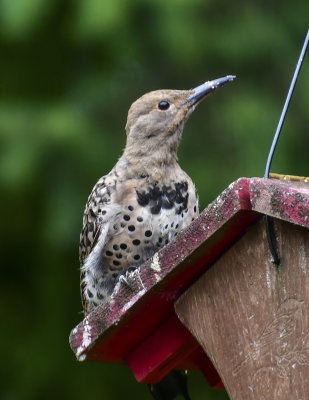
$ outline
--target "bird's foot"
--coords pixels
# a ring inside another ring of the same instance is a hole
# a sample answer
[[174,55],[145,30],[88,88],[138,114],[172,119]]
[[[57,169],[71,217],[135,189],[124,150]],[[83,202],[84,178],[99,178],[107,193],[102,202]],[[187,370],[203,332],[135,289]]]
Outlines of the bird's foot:
[[126,271],[126,276],[133,273],[133,272],[137,270],[137,266],[132,265],[131,267],[130,265]]
[[134,279],[133,274],[137,269],[137,267],[135,266],[129,266],[124,275],[120,275],[119,280],[120,283],[124,284],[130,288],[132,290],[134,290]]

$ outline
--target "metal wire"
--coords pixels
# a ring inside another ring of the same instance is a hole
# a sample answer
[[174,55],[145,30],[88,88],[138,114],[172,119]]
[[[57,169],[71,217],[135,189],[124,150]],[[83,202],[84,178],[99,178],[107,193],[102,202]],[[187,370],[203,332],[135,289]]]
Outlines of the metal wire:
[[306,51],[308,45],[309,37],[309,29],[308,29],[306,37],[296,66],[292,80],[290,86],[281,115],[277,127],[271,146],[268,156],[265,169],[264,177],[267,178],[269,177],[269,172],[273,156],[279,137],[281,130],[286,114],[294,89],[299,73]]
[[[267,159],[264,175],[265,178],[269,178],[269,173],[271,164],[276,147],[280,134],[281,130],[290,102],[294,89],[297,80],[308,45],[309,39],[309,29],[308,29],[302,49],[296,66],[290,86],[280,117],[277,127],[270,149]],[[267,236],[268,243],[273,259],[273,261],[277,266],[280,265],[280,260],[278,252],[274,244],[273,236],[273,231],[271,225],[269,216],[265,216],[265,220]]]

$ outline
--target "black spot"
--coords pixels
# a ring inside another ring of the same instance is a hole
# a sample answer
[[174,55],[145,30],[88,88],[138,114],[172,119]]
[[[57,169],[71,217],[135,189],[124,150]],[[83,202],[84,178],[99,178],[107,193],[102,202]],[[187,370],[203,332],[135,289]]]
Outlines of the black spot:
[[123,229],[126,225],[126,224],[122,222],[120,225]]
[[135,231],[135,226],[133,225],[129,225],[128,228],[128,230],[132,232]]
[[108,256],[112,256],[113,254],[114,253],[108,250],[106,252],[107,257]]
[[169,242],[169,240],[167,238],[165,241],[165,244],[168,244]]
[[162,208],[165,209],[172,209],[174,205],[175,204],[167,199],[168,198],[163,197],[162,202]]
[[172,202],[174,202],[176,198],[176,191],[175,189],[171,189],[173,190],[167,191],[167,195],[168,199]]
[[174,226],[174,222],[172,222],[171,225],[172,228]]
[[180,182],[182,183],[177,183],[175,184],[176,192],[176,196],[175,200],[177,204],[182,204],[182,209],[180,212],[184,209],[188,208],[187,207],[188,199],[188,195],[187,190],[188,186],[187,182]]
[[118,225],[116,224],[114,224],[113,227],[114,230],[118,230]]
[[151,242],[148,240],[144,240],[145,245],[146,244],[149,244]]
[[89,298],[93,298],[93,294],[88,288],[87,290],[87,294]]
[[116,244],[114,244],[113,247],[113,249],[117,251],[118,249],[119,251],[119,246]]
[[184,216],[183,211],[181,214],[182,219]]
[[142,192],[138,192],[140,191],[136,190],[138,204],[143,207],[147,206],[148,204],[150,199],[150,195],[145,193],[144,191]]
[[153,214],[158,214],[160,211],[162,204],[162,192],[157,185],[152,187],[149,187],[145,193],[145,191],[141,192],[136,191],[137,195],[137,199],[139,204],[144,207],[148,205],[150,206],[150,209]]
[[194,207],[194,212],[198,211],[197,210],[197,207],[195,205]]
[[187,208],[188,198],[188,194],[187,192],[188,186],[187,182],[179,182],[177,183],[171,185],[173,186],[165,186],[165,185],[160,188],[157,184],[151,187],[148,187],[146,191],[140,192],[136,190],[137,200],[140,205],[144,207],[149,206],[152,214],[157,214],[160,212],[161,208],[166,209],[170,209],[174,207],[176,203],[180,205],[180,210],[178,207],[178,213],[180,213]]
[[118,266],[120,265],[120,262],[116,260],[114,260],[113,263],[113,265]]
[[137,221],[140,222],[144,221],[143,220],[143,218],[141,217],[137,217]]
[[195,218],[192,218],[191,221],[194,221]]
[[163,193],[159,188],[158,186],[154,186],[153,188],[149,188],[150,202],[150,209],[151,213],[156,214],[157,214],[160,212],[162,205],[162,199]]
[[159,237],[158,241],[160,242],[158,243],[162,243],[163,240],[162,237]]
[[96,217],[96,215],[92,209],[89,210],[91,216],[94,218]]
[[148,230],[146,231],[145,232],[145,236],[148,237],[152,236],[152,231]]
[[113,273],[112,276],[115,280],[118,276],[118,273]]
[[158,199],[155,204],[156,205],[153,205],[150,209],[152,214],[159,214],[159,213],[161,209],[162,204],[162,200],[160,199]]
[[123,254],[120,253],[116,254],[116,257],[119,259],[123,258],[122,257],[122,255]]
[[169,190],[171,189],[163,185],[162,193],[163,191],[162,204],[162,208],[165,209],[171,209],[174,205],[175,200],[176,196],[176,191],[174,190]]
[[134,207],[130,205],[129,207],[128,205],[128,209],[131,211],[135,210],[134,209]]
[[136,239],[135,239],[131,242],[136,246],[137,246],[141,243],[140,240]]
[[120,246],[121,249],[124,250],[128,247],[127,246],[125,243],[121,243]]
[[127,270],[129,273],[133,272],[138,268],[134,266],[133,266],[129,266]]
[[179,226],[180,225],[176,224],[175,228],[176,230]]
[[98,293],[97,294],[97,298],[101,300],[105,298],[104,297],[102,294]]
[[130,216],[128,215],[124,215],[123,218],[124,220],[129,221],[130,220]]
[[181,206],[177,209],[176,214],[179,215],[180,215],[184,209],[184,206]]
[[133,258],[136,260],[139,260],[140,259],[140,255],[136,254]]
[[166,224],[164,228],[167,229],[168,228],[168,224]]

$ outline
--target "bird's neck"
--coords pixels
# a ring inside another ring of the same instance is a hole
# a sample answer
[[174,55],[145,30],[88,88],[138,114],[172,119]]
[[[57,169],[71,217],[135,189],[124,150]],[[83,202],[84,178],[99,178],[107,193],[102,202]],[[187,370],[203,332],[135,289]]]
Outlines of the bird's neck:
[[166,127],[166,132],[154,133],[153,137],[148,137],[140,134],[141,129],[136,131],[137,128],[133,126],[129,132],[128,131],[126,146],[123,155],[120,160],[120,165],[124,164],[130,177],[147,176],[151,180],[158,181],[167,179],[171,171],[180,169],[180,168],[177,162],[177,152],[183,129],[183,122],[176,127],[174,125],[172,128]]
[[164,180],[174,171],[180,168],[177,162],[177,155],[176,151],[162,151],[162,149],[158,149],[154,150],[150,153],[145,154],[137,149],[133,149],[127,146],[122,157],[118,160],[117,167],[122,169],[129,178],[146,177],[153,181],[159,181]]

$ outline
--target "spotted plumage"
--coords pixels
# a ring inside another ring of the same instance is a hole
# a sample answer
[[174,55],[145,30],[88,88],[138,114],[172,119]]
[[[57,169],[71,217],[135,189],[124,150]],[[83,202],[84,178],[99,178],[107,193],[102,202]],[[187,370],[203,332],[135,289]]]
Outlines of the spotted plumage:
[[84,312],[89,313],[99,304],[108,300],[120,276],[130,268],[134,269],[151,257],[156,251],[174,239],[177,234],[192,222],[198,215],[198,200],[193,182],[189,176],[182,170],[177,162],[177,151],[184,125],[200,99],[216,88],[233,79],[229,76],[202,85],[192,90],[185,91],[173,90],[162,90],[148,93],[136,101],[130,108],[126,127],[127,137],[126,147],[123,154],[109,174],[102,177],[94,187],[87,201],[83,219],[83,227],[80,238],[81,290]]

